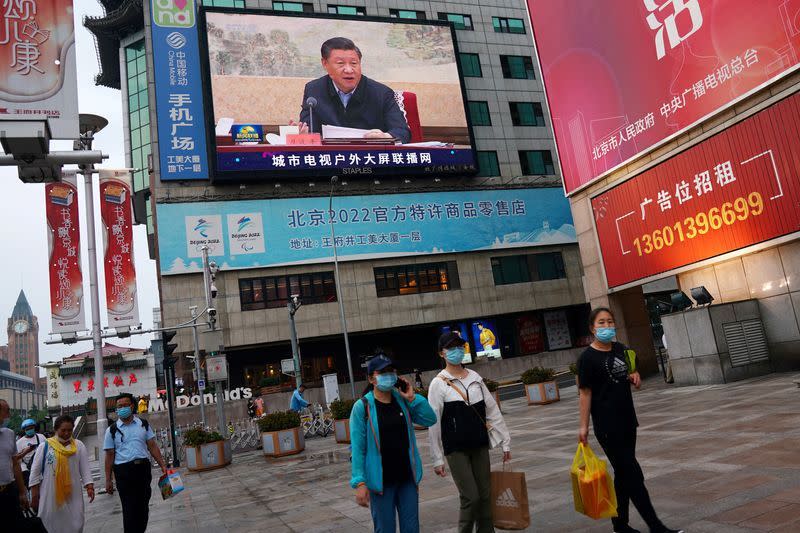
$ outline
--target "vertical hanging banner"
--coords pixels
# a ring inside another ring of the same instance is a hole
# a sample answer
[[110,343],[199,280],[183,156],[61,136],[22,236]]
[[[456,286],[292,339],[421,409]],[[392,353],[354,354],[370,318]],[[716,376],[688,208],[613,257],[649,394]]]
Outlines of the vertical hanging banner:
[[52,333],[74,332],[86,329],[83,308],[83,285],[80,258],[80,233],[77,189],[75,171],[69,173],[65,172],[61,182],[51,183],[45,186],[46,217],[48,226],[49,269]]
[[99,171],[100,179],[100,208],[104,229],[104,266],[107,310],[109,327],[120,327],[140,325],[136,289],[136,276],[133,249],[131,192],[130,183],[130,170],[126,169],[118,170],[104,169]]
[[77,85],[73,4],[72,0],[3,0],[0,7],[0,121],[13,121],[46,118],[53,138],[58,139],[75,139],[79,137]]
[[155,76],[156,108],[158,120],[158,146],[161,181],[208,179],[208,161],[207,156],[204,105],[196,17],[197,0],[152,0],[150,6],[152,21],[152,50]]

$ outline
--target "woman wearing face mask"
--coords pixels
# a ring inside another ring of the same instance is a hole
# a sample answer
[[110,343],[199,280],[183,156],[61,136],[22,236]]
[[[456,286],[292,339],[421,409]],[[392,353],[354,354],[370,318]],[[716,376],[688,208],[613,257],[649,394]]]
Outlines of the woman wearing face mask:
[[18,456],[21,460],[21,467],[26,487],[29,486],[30,469],[37,447],[45,441],[44,435],[36,432],[36,422],[31,418],[23,420],[21,426],[24,435],[17,440],[16,445]]
[[48,439],[37,449],[32,465],[30,480],[32,495],[31,507],[38,510],[38,515],[49,533],[82,533],[84,524],[84,502],[81,490],[84,486],[91,503],[95,494],[85,446],[81,441],[72,438],[74,422],[70,416],[62,415],[56,419],[54,424],[55,436]]
[[666,527],[657,516],[644,483],[644,476],[635,455],[636,434],[638,425],[630,386],[639,388],[641,383],[639,373],[633,370],[633,365],[626,353],[628,349],[622,344],[614,341],[616,331],[613,313],[608,308],[597,308],[590,313],[589,328],[595,339],[577,360],[580,414],[579,441],[586,444],[588,439],[589,419],[591,414],[595,435],[613,467],[618,516],[612,520],[615,533],[640,533],[629,525],[629,501],[633,503],[652,533],[682,533],[682,530],[673,530]]
[[465,351],[465,342],[457,333],[447,332],[439,338],[440,356],[446,361],[446,367],[430,384],[428,399],[437,417],[437,423],[431,427],[429,433],[434,470],[438,476],[446,476],[444,462],[446,458],[460,496],[459,533],[470,533],[476,530],[481,533],[494,531],[490,495],[490,432],[495,433],[493,439],[502,445],[504,463],[510,460],[510,436],[499,407],[478,373],[462,367]]
[[413,387],[405,380],[398,377],[393,362],[382,353],[367,361],[368,380],[374,388],[353,405],[349,422],[351,435],[352,469],[351,487],[355,489],[356,502],[361,506],[370,507],[375,533],[395,533],[398,520],[401,533],[415,533],[419,532],[418,485],[422,477],[422,465],[417,446],[413,424],[429,427],[437,420],[425,397],[415,394]]

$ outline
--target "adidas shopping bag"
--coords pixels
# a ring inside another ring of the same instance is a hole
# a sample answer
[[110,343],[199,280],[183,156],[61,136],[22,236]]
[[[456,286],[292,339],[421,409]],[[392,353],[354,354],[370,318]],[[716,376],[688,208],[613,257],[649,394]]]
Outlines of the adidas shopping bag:
[[494,526],[499,529],[514,530],[521,530],[530,526],[530,515],[526,481],[524,472],[506,472],[504,464],[504,471],[491,471],[491,494]]

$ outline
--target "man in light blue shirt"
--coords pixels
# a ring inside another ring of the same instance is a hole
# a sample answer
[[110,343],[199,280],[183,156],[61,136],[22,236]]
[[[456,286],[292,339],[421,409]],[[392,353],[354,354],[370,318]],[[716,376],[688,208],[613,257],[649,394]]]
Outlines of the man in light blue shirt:
[[154,433],[148,422],[133,415],[134,398],[131,394],[123,393],[117,399],[117,419],[106,431],[104,439],[106,483],[106,491],[113,495],[114,488],[113,479],[116,479],[122,506],[124,533],[142,533],[146,530],[149,516],[149,502],[151,495],[151,483],[152,479],[150,455],[155,459],[164,474],[168,473],[167,468],[156,442]]
[[304,399],[302,395],[306,388],[304,384],[300,384],[297,389],[293,393],[290,402],[290,410],[297,412],[301,411],[305,408],[309,406],[309,402]]

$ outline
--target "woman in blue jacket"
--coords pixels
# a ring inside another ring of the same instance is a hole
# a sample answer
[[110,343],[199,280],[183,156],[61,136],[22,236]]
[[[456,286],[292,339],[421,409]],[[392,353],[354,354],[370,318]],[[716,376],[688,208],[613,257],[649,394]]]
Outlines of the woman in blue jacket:
[[352,477],[350,483],[355,490],[356,501],[359,505],[371,508],[375,533],[395,533],[398,516],[401,533],[419,533],[418,485],[422,477],[422,465],[414,432],[414,424],[429,427],[435,423],[436,416],[425,398],[415,393],[411,385],[404,379],[398,377],[393,362],[382,354],[374,357],[367,363],[368,378],[374,389],[368,393],[352,407],[350,426],[352,457]]

